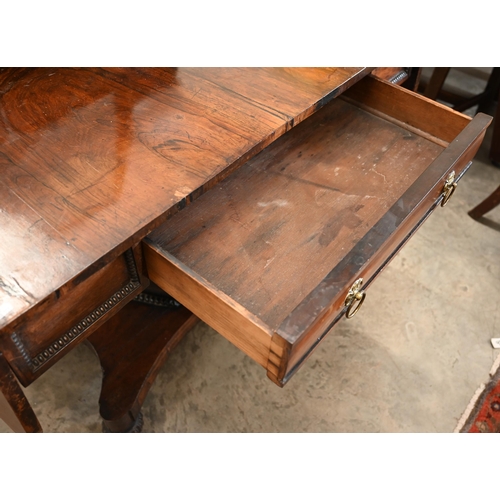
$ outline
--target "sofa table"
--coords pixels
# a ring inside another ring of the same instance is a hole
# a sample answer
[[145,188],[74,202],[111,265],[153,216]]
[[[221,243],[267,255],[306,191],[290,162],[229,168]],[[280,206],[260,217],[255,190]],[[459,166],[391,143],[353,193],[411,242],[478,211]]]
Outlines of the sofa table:
[[373,68],[56,68],[0,69],[0,416],[14,431],[42,431],[41,427],[23,390],[79,343],[88,341],[99,358],[104,373],[99,408],[105,432],[140,431],[142,402],[170,352],[199,317],[262,366],[275,384],[285,384],[339,319],[354,316],[365,299],[367,287],[437,206],[445,205],[478,149],[491,118],[480,113],[473,119],[370,74]]

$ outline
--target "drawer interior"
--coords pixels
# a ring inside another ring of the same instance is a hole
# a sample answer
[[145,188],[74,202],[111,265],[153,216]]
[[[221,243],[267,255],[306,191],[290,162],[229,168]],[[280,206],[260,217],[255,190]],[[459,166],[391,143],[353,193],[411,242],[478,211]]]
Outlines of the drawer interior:
[[245,165],[235,174],[174,217],[152,237],[161,247],[261,319],[275,330],[285,318],[349,251],[444,148],[340,99],[336,99],[310,123],[299,126],[276,144]]
[[[283,334],[283,324],[289,325],[292,314],[354,250],[380,220],[389,218],[384,226],[388,237],[421,200],[416,198],[392,221],[390,211],[446,148],[449,142],[465,128],[471,119],[409,93],[389,84],[367,78],[283,136],[211,190],[169,220],[148,237],[145,248],[147,265],[151,279],[269,370],[270,359],[275,358],[274,365],[279,372],[287,358],[299,359],[290,351],[293,343],[302,344],[309,327],[297,327],[294,335]],[[342,310],[346,291],[357,276],[344,273],[336,278],[337,282],[315,306],[320,317],[326,308],[333,317]],[[427,123],[441,113],[451,125],[443,129]],[[429,190],[446,172],[447,166],[419,195],[426,196]],[[420,107],[422,101],[432,115],[425,119]],[[439,189],[432,192],[434,204],[440,193]],[[369,265],[369,254],[359,268]]]

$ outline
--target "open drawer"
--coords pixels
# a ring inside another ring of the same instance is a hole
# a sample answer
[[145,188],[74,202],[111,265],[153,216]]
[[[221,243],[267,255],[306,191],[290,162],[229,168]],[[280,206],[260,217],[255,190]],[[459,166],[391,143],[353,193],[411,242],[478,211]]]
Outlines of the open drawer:
[[404,89],[368,76],[276,141],[211,190],[171,218],[144,241],[144,251],[149,278],[265,368],[270,378],[280,386],[286,382],[336,322],[345,314],[353,315],[364,298],[365,289],[437,205],[451,193],[479,147],[491,118],[481,114],[472,119]]

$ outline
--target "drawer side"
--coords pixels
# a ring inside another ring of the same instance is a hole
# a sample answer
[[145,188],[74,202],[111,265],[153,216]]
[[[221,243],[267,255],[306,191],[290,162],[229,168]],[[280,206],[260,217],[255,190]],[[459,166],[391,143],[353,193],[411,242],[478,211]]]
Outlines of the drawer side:
[[150,242],[144,241],[144,254],[150,279],[187,308],[192,311],[203,321],[216,330],[228,340],[262,366],[267,367],[269,356],[272,333],[262,321],[255,317],[243,307],[184,265],[168,252]]

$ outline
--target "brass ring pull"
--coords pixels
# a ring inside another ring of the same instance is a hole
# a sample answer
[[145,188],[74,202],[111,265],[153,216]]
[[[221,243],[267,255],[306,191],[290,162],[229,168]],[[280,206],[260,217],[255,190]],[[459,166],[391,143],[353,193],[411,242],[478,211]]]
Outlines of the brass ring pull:
[[348,308],[346,312],[346,317],[349,319],[353,317],[358,311],[363,303],[366,297],[366,296],[365,292],[358,292],[355,296],[354,300],[351,303]]
[[441,202],[441,206],[444,207],[448,202],[451,197],[455,191],[456,190],[457,184],[455,181],[455,173],[453,170],[448,176],[445,182],[442,193],[443,194],[443,198]]
[[347,295],[344,303],[347,308],[346,314],[346,318],[350,319],[356,314],[361,307],[366,297],[365,291],[361,291],[363,280],[364,279],[360,278],[354,282]]

